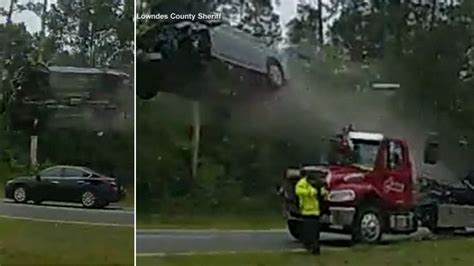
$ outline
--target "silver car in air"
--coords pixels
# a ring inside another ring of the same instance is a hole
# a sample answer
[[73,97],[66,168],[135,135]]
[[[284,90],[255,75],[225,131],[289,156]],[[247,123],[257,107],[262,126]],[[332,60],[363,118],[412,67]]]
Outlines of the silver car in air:
[[[276,43],[270,41],[264,37],[238,26],[233,26],[229,23],[223,22],[214,23],[210,22],[206,23],[199,22],[183,21],[172,25],[173,29],[181,34],[185,33],[187,38],[191,38],[195,48],[209,57],[220,60],[231,65],[237,66],[251,71],[266,75],[271,86],[275,88],[279,88],[284,86],[288,79],[288,73],[286,65],[286,58],[283,53],[279,50]],[[165,54],[173,54],[162,51],[155,51],[147,54],[148,59],[154,61],[164,60]],[[180,49],[178,46],[179,41],[169,41],[165,47],[173,47],[174,51]],[[168,31],[167,36],[170,36]]]

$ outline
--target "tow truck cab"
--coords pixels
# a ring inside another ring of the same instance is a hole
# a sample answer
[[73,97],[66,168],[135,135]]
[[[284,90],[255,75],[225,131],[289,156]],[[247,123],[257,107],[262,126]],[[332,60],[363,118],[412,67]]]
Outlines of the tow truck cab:
[[330,151],[332,155],[326,164],[314,166],[305,166],[299,169],[288,169],[282,192],[285,198],[285,208],[290,232],[295,238],[299,238],[299,220],[297,206],[297,198],[294,194],[294,185],[301,175],[301,171],[311,172],[323,178],[329,191],[328,199],[329,213],[321,217],[322,231],[333,231],[351,234],[354,241],[370,243],[379,241],[384,232],[397,233],[411,233],[417,230],[417,224],[415,216],[414,177],[413,168],[407,143],[402,140],[388,138],[381,134],[353,131],[349,131],[337,137],[332,143]]

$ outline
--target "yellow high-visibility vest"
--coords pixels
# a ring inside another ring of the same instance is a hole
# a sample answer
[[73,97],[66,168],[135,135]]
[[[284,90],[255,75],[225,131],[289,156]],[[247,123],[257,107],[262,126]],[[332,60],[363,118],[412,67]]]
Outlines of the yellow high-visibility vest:
[[[304,177],[298,181],[295,187],[295,192],[298,197],[299,201],[299,207],[301,215],[307,215],[320,216],[320,204],[318,198],[318,190],[315,188],[308,182],[306,177]],[[324,194],[326,194],[325,190],[323,189],[320,191]]]

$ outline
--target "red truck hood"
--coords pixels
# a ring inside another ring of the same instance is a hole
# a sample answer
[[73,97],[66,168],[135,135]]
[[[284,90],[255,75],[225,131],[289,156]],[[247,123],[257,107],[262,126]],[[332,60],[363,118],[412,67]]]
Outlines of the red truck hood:
[[325,166],[320,169],[327,171],[327,178],[326,180],[330,190],[331,189],[342,184],[353,183],[359,183],[363,180],[363,176],[369,171],[353,166]]

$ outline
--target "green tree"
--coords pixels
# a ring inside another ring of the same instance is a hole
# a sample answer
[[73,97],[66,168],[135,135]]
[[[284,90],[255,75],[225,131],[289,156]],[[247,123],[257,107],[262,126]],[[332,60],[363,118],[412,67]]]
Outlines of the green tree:
[[132,1],[113,0],[101,1],[90,0],[82,1],[77,0],[71,1],[59,0],[57,3],[52,5],[47,24],[51,39],[55,46],[59,48],[63,55],[67,54],[78,59],[79,65],[95,67],[106,66],[121,66],[133,62],[133,26],[133,5]]

